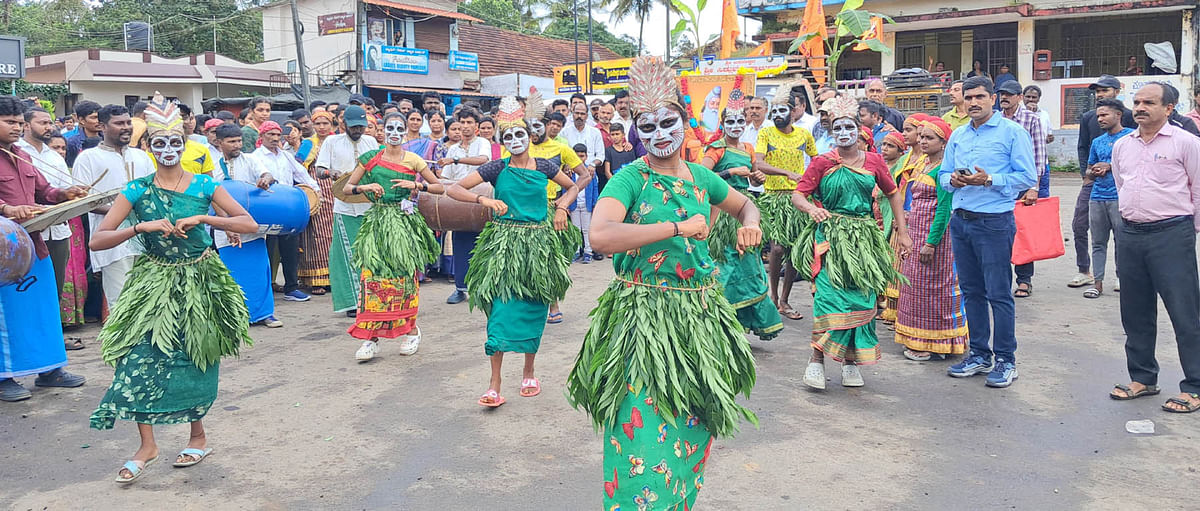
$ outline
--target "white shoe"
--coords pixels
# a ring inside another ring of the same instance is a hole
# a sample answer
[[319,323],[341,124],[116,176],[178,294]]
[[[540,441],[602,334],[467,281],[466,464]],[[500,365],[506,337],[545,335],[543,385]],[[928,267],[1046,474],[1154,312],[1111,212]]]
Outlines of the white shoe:
[[803,383],[814,389],[821,390],[825,390],[825,375],[823,362],[810,362],[807,367],[803,379]]
[[846,387],[861,387],[865,385],[865,382],[857,365],[851,364],[844,364],[842,367],[842,385]]
[[1085,273],[1077,273],[1067,285],[1072,288],[1077,288],[1092,285],[1094,284],[1094,279],[1092,275]]
[[414,328],[415,334],[407,335],[401,342],[399,346],[399,354],[406,356],[415,354],[418,350],[420,341],[420,334],[419,327]]
[[363,342],[362,346],[356,351],[355,358],[360,362],[365,362],[370,360],[379,352],[377,342],[368,340]]

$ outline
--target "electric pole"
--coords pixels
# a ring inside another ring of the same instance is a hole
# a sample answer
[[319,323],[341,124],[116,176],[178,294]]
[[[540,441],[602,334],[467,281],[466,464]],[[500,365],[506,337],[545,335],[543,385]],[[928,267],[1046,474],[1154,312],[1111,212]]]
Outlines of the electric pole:
[[293,28],[296,50],[297,64],[301,82],[303,97],[302,96],[303,108],[307,108],[310,103],[310,95],[309,78],[305,64],[304,51],[302,36],[303,29],[298,14],[297,0],[291,0],[290,4],[293,21]]

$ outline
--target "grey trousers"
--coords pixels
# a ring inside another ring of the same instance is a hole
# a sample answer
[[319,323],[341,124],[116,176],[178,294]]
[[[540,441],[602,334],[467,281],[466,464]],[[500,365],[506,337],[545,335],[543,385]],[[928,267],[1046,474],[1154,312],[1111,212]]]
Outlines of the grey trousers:
[[1121,228],[1117,250],[1125,277],[1120,295],[1120,314],[1126,337],[1127,368],[1132,381],[1147,385],[1157,385],[1159,368],[1155,356],[1159,296],[1161,298],[1173,327],[1184,378],[1180,383],[1180,391],[1190,393],[1200,393],[1200,278],[1197,267],[1196,237],[1192,216],[1147,224],[1127,223]]
[[[1105,280],[1108,245],[1111,236],[1114,241],[1114,246],[1120,243],[1116,237],[1124,223],[1119,213],[1117,200],[1110,201],[1090,201],[1088,211],[1090,227],[1091,245],[1091,265],[1095,281],[1100,282]],[[1114,256],[1114,272],[1119,279],[1118,262]],[[1115,257],[1118,250],[1114,250]]]
[[1078,270],[1081,273],[1088,273],[1091,267],[1089,256],[1089,238],[1088,234],[1090,225],[1088,210],[1093,183],[1089,181],[1084,183],[1077,198],[1072,223],[1072,230]]

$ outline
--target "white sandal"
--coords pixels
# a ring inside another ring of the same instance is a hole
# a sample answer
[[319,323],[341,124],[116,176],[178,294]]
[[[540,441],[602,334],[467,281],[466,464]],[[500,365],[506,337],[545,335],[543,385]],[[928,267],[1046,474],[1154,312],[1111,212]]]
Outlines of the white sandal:
[[114,481],[121,484],[127,484],[131,483],[140,477],[149,466],[154,464],[158,460],[157,456],[146,461],[134,460],[127,461],[122,467],[124,469],[129,471],[131,475],[127,478],[123,477],[118,472],[118,476]]
[[803,383],[814,389],[820,390],[824,390],[826,381],[823,362],[814,362],[810,361],[804,374]]
[[857,365],[853,364],[844,364],[842,367],[842,385],[845,387],[860,387],[865,386],[865,382]]

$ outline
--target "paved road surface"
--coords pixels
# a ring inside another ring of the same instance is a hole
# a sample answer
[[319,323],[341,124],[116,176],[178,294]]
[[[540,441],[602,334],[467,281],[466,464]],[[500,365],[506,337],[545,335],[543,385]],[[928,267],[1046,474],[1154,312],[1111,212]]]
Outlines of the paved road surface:
[[[0,405],[0,507],[19,509],[597,509],[601,495],[601,442],[583,413],[572,410],[563,397],[563,384],[587,325],[586,315],[612,273],[608,261],[572,268],[575,284],[564,307],[566,322],[548,328],[538,363],[544,394],[532,399],[518,397],[519,358],[506,365],[503,391],[510,403],[491,412],[474,403],[486,387],[488,363],[482,352],[484,316],[443,302],[453,287],[443,282],[424,286],[421,319],[424,338],[418,355],[403,358],[387,343],[377,360],[361,365],[352,358],[358,344],[344,333],[350,320],[331,312],[328,296],[304,304],[278,303],[283,329],[252,328],[256,346],[221,366],[221,393],[206,421],[214,456],[194,468],[176,469],[160,462],[130,488],[112,483],[118,467],[138,447],[134,426],[126,422],[105,433],[88,429],[88,419],[113,374],[99,359],[99,345],[71,353],[71,370],[87,376],[90,382],[80,389],[35,390],[32,400]],[[800,380],[808,350],[810,319],[789,322],[783,335],[771,342],[752,342],[760,378],[748,405],[758,413],[762,425],[716,444],[699,502],[699,509],[1194,509],[1200,416],[1169,415],[1158,410],[1165,396],[1119,403],[1104,397],[1114,382],[1126,381],[1117,296],[1088,301],[1064,286],[1074,270],[1070,241],[1067,256],[1038,265],[1033,298],[1017,301],[1020,380],[1009,390],[986,389],[982,377],[962,381],[944,376],[945,362],[921,364],[903,359],[887,328],[879,328],[885,350],[882,362],[865,370],[866,388],[841,388],[836,365],[829,364],[830,388],[821,394],[805,390]],[[1181,377],[1172,334],[1161,313],[1159,358],[1165,390],[1173,394]],[[187,442],[186,426],[159,427],[159,445],[168,459]],[[1064,196],[1063,223],[1066,236],[1078,183],[1068,176],[1055,179],[1053,192]],[[1137,437],[1123,431],[1127,419],[1154,419],[1157,434]],[[791,303],[812,316],[806,285],[799,285]],[[89,327],[81,332],[90,341],[97,330]]]

